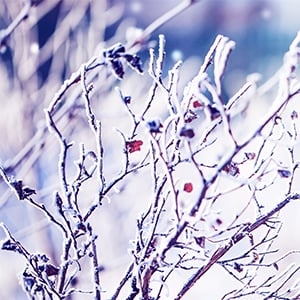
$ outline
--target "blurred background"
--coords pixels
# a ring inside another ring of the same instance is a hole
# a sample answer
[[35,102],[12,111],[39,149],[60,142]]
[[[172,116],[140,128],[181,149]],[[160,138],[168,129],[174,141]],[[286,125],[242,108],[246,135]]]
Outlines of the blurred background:
[[[285,2],[278,0],[256,0],[252,1],[246,0],[237,1],[229,0],[217,0],[207,1],[203,0],[196,4],[190,9],[186,11],[160,28],[155,34],[162,33],[166,35],[167,41],[168,59],[174,61],[180,59],[186,60],[191,57],[202,60],[218,33],[224,35],[236,42],[236,47],[229,64],[226,88],[232,93],[240,84],[240,80],[249,73],[258,72],[267,77],[280,66],[282,57],[291,41],[299,29],[299,21],[297,16],[294,12],[300,4],[295,0]],[[121,3],[126,3],[125,13],[128,17],[127,21],[140,28],[144,28],[153,20],[179,2],[174,0],[170,1],[133,1],[128,0]],[[236,82],[237,86],[230,86]]]
[[[73,1],[42,0],[35,3],[27,12],[26,17],[7,38],[1,39],[0,60],[0,163],[9,175],[20,179],[38,191],[38,200],[50,206],[53,202],[53,191],[60,189],[57,168],[59,146],[56,139],[47,131],[44,112],[64,81],[85,62],[95,55],[99,56],[102,50],[118,42],[126,44],[135,39],[141,31],[163,14],[177,5],[181,1],[169,0],[89,0]],[[159,33],[166,36],[166,50],[165,75],[177,60],[184,60],[180,79],[182,87],[196,74],[206,53],[218,34],[226,35],[237,44],[229,62],[224,81],[226,94],[230,96],[240,87],[250,73],[260,72],[263,81],[271,75],[281,64],[284,53],[300,28],[298,12],[300,5],[297,0],[204,0],[197,3],[151,34],[149,45],[156,47]],[[115,83],[127,94],[131,95],[133,99],[144,99],[151,84],[150,78],[143,80],[137,75],[130,72],[122,82],[108,79],[106,74],[98,75],[94,82],[96,87],[94,96],[97,100],[94,106],[98,118],[108,122],[104,131],[104,141],[110,155],[106,157],[108,178],[119,171],[123,164],[110,158],[122,153],[122,146],[115,146],[121,139],[110,129],[117,126],[126,132],[129,125],[124,122],[126,114],[112,88]],[[17,199],[0,178],[0,221],[5,223],[14,235],[19,239],[33,252],[41,251],[46,253],[55,260],[59,260],[60,250],[60,241],[41,213]],[[99,227],[104,240],[109,240],[113,233],[121,235],[119,239],[108,246],[102,254],[104,260],[112,262],[123,271],[110,274],[107,284],[115,288],[120,278],[115,274],[122,274],[128,258],[129,241],[135,237],[135,218],[145,205],[136,199],[137,190],[127,189],[126,199],[116,191],[111,195],[116,201],[102,212]],[[24,269],[24,260],[15,253],[6,253],[2,251],[0,257],[0,299],[26,299],[17,279]],[[80,102],[80,89],[76,88],[66,96],[76,104],[59,122],[66,136],[77,145],[84,143],[91,148],[95,146],[88,135],[88,126],[84,119],[85,113]],[[26,1],[16,0],[8,1],[0,0],[0,29],[2,34],[23,9]],[[147,71],[148,52],[147,44],[139,51]],[[78,147],[70,155],[70,161],[78,159]],[[92,202],[91,193],[87,188],[87,206]],[[150,183],[145,183],[142,176],[143,192],[148,190]],[[296,248],[297,240],[291,242],[290,248]],[[215,299],[209,290],[206,299]],[[75,174],[74,165],[69,171],[70,175]],[[1,230],[0,239],[5,237]]]

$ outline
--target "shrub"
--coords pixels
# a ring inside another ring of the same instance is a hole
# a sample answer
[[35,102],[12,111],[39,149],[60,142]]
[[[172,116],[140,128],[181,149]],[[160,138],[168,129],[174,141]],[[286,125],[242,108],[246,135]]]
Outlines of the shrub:
[[[139,35],[133,44],[124,45],[117,43],[100,51],[69,76],[55,93],[50,85],[52,100],[47,102],[44,118],[40,113],[41,104],[33,102],[20,108],[23,121],[30,117],[31,130],[13,146],[18,147],[26,139],[25,145],[18,155],[2,163],[1,174],[6,186],[16,193],[14,198],[8,196],[2,205],[9,217],[21,218],[12,230],[5,220],[0,224],[5,234],[1,248],[24,258],[25,265],[19,278],[29,299],[177,299],[188,297],[207,297],[202,282],[211,276],[207,294],[229,299],[243,298],[252,296],[256,299],[298,299],[300,294],[297,279],[299,268],[296,263],[288,264],[300,252],[285,245],[294,229],[285,227],[291,220],[283,214],[288,205],[297,208],[300,195],[297,190],[298,166],[298,95],[300,87],[297,77],[300,32],[292,42],[277,73],[261,85],[256,76],[250,76],[241,88],[227,99],[223,90],[223,78],[227,64],[235,43],[225,36],[217,36],[196,75],[188,81],[183,91],[179,85],[182,62],[177,62],[164,78],[165,38],[160,34],[157,48],[151,48],[147,72],[136,50],[145,45],[148,37],[160,21]],[[27,13],[42,1],[29,1],[23,10]],[[174,15],[191,5],[196,1],[189,1],[179,5]],[[37,98],[49,96],[45,83]],[[21,234],[18,226],[28,226],[28,219],[34,225]],[[2,47],[10,47],[6,38],[2,38]],[[73,69],[72,60],[63,68]],[[11,209],[8,202],[18,203]],[[24,82],[30,86],[31,76]],[[43,120],[35,125],[38,116]],[[60,63],[53,58],[55,67]],[[51,82],[51,71],[47,82]]]

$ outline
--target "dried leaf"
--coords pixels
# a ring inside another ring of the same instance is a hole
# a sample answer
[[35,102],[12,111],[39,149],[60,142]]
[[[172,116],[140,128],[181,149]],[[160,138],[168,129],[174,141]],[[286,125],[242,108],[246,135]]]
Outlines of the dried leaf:
[[126,60],[130,67],[134,69],[136,71],[142,74],[143,72],[141,61],[139,56],[130,54],[124,54],[123,56]]
[[46,276],[51,276],[58,275],[59,271],[59,268],[51,264],[43,264],[45,265],[40,265],[39,267],[39,271],[44,272],[48,275]]
[[204,106],[202,103],[197,100],[196,100],[194,101],[193,102],[193,108],[203,108]]
[[159,133],[161,128],[162,128],[162,125],[159,119],[152,119],[147,122],[147,124],[149,128],[150,132],[155,133]]
[[258,261],[260,257],[259,255],[255,250],[252,254],[253,256],[252,263],[254,263]]
[[220,111],[213,105],[209,105],[207,106],[210,114],[210,117],[212,121],[220,117],[221,115]]
[[277,171],[280,177],[285,178],[289,178],[291,176],[291,172],[289,170],[285,169],[281,169],[277,170]]
[[24,186],[23,189],[23,196],[26,198],[34,194],[36,194],[36,190],[31,188],[27,186]]
[[124,69],[122,63],[120,59],[125,59],[127,63],[131,68],[140,73],[143,73],[142,65],[140,57],[135,54],[124,53],[126,52],[125,47],[120,43],[114,45],[108,49],[104,50],[103,53],[104,58],[110,63],[113,69],[114,73],[117,77],[118,79],[122,79],[124,75]]
[[223,171],[225,171],[227,173],[232,176],[238,176],[240,173],[240,171],[236,163],[235,162],[231,162],[227,164],[223,169]]
[[123,66],[120,60],[119,59],[115,59],[110,61],[113,69],[114,73],[118,79],[122,79],[124,76],[124,72],[125,74]]
[[1,249],[4,250],[11,251],[15,252],[22,253],[22,250],[21,250],[19,245],[15,242],[9,239],[5,241],[2,244]]
[[198,118],[198,115],[194,112],[190,110],[186,113],[185,118],[185,123],[190,123],[194,120]]
[[30,293],[35,285],[36,285],[36,280],[33,275],[32,275],[25,270],[23,273],[23,284],[26,291]]
[[201,237],[194,237],[195,240],[197,244],[198,245],[202,248],[205,248],[205,237],[203,236],[199,236]]
[[245,155],[248,160],[252,160],[255,159],[256,155],[254,152],[245,152]]
[[134,153],[132,152],[140,151],[141,149],[142,144],[143,146],[143,141],[141,140],[136,140],[132,141],[127,141],[126,144],[126,148],[129,152],[130,153]]
[[11,185],[14,189],[19,199],[19,200],[23,200],[27,198],[33,194],[36,194],[36,191],[33,189],[27,186],[24,186],[22,180],[14,180],[10,182]]
[[180,136],[191,138],[193,138],[195,135],[194,130],[192,128],[188,128],[185,127],[181,128],[180,132]]
[[121,57],[121,54],[125,53],[125,47],[120,43],[118,43],[107,49],[103,51],[103,55],[105,58],[114,59]]
[[243,267],[241,266],[242,265],[236,262],[234,262],[234,268],[238,273],[239,271],[239,273],[243,271]]

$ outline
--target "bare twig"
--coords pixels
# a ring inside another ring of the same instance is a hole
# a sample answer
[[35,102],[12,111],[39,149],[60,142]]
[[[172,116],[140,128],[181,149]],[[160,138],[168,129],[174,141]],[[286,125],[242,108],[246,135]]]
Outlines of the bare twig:
[[283,208],[289,203],[294,200],[300,200],[300,194],[290,194],[281,202],[274,208],[266,214],[257,219],[256,221],[245,226],[243,230],[232,236],[230,242],[223,246],[217,249],[212,255],[208,262],[194,274],[184,286],[175,299],[178,300],[182,298],[185,294],[208,270],[236,244],[242,240],[252,232],[258,228],[263,225],[275,214]]

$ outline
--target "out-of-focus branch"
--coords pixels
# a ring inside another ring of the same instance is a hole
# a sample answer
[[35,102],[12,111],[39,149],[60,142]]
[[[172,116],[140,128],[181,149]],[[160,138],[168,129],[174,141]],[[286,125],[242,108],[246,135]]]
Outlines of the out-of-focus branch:
[[202,1],[200,0],[182,0],[181,3],[176,6],[158,18],[154,21],[147,27],[143,30],[143,32],[139,38],[131,45],[129,46],[130,48],[135,46],[139,44],[143,44],[146,40],[148,40],[152,33],[165,24],[190,7],[196,3]]
[[22,22],[28,18],[29,14],[31,8],[38,5],[38,4],[43,1],[26,0],[23,7],[19,13],[16,17],[10,24],[7,28],[0,30],[0,48],[5,47],[8,39],[10,36],[14,31]]

